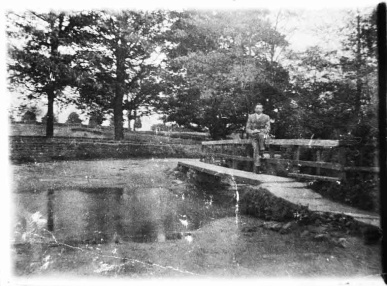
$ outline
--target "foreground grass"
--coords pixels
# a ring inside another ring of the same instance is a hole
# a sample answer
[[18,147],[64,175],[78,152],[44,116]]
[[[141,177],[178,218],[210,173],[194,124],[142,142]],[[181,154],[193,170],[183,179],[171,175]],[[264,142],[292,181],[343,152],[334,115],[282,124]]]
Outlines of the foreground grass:
[[[123,276],[138,277],[223,277],[364,277],[377,277],[380,272],[379,261],[379,246],[365,246],[359,238],[346,236],[348,243],[347,248],[339,248],[328,243],[303,239],[300,235],[303,229],[298,229],[288,234],[282,234],[258,227],[256,232],[243,232],[243,227],[253,227],[260,224],[260,220],[248,217],[241,217],[239,228],[235,222],[235,218],[225,218],[217,220],[196,231],[192,232],[192,242],[185,239],[169,241],[162,243],[133,243],[129,242],[119,243],[111,242],[101,245],[81,245],[74,247],[59,244],[52,248],[47,245],[31,246],[26,249],[19,248],[15,250],[15,258],[17,262],[17,274],[48,275],[57,273],[73,275]],[[32,257],[38,253],[45,253],[40,259],[49,263],[33,264]]]

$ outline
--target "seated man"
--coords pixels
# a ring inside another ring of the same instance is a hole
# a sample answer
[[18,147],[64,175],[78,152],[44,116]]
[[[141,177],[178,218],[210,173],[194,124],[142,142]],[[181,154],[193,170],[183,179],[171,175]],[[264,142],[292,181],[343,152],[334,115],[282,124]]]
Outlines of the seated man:
[[257,104],[255,108],[255,113],[248,116],[246,128],[246,132],[252,139],[252,144],[254,152],[254,165],[259,168],[260,164],[260,154],[263,159],[263,152],[265,149],[265,139],[267,139],[269,135],[270,129],[270,117],[263,113],[263,108],[262,104]]

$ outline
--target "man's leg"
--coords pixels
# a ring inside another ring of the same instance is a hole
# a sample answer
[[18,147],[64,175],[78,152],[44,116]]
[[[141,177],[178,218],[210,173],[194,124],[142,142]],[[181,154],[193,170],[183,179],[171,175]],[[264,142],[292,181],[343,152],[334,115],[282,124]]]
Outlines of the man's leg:
[[262,133],[260,133],[258,137],[259,152],[263,158],[263,151],[265,151],[265,135]]
[[255,170],[257,166],[258,168],[260,165],[259,148],[258,143],[259,142],[255,139],[252,140],[252,145],[254,152],[253,156],[254,160],[254,166],[256,167],[254,168]]

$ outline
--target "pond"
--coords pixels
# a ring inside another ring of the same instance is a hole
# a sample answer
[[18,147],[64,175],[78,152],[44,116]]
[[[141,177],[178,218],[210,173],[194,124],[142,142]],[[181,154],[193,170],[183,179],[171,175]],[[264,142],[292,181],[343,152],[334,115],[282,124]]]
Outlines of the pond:
[[119,243],[126,241],[143,243],[154,242],[163,242],[167,240],[186,238],[190,240],[190,231],[200,228],[207,222],[217,218],[235,215],[235,202],[232,193],[215,190],[211,192],[205,192],[193,187],[186,186],[182,184],[180,188],[173,190],[165,188],[137,188],[133,189],[119,188],[87,188],[24,192],[15,194],[15,200],[17,212],[15,226],[14,244],[50,242],[51,243],[60,242],[72,245],[87,244]]

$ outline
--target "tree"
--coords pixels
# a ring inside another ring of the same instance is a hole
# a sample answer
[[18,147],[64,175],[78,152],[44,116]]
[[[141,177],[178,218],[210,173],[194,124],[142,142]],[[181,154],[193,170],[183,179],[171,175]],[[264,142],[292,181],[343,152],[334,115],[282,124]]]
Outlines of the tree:
[[293,112],[281,111],[281,115],[291,118],[281,129],[286,130],[294,130],[294,122],[298,122],[299,137],[309,138],[338,139],[351,135],[364,138],[366,129],[370,135],[377,131],[375,114],[376,96],[376,61],[375,48],[376,44],[374,18],[374,13],[362,15],[357,12],[349,21],[344,31],[343,49],[336,51],[325,51],[318,47],[311,47],[304,52],[289,54],[289,62],[288,68],[291,75],[293,99],[298,107]]
[[365,136],[375,136],[378,131],[376,122],[377,88],[377,61],[376,52],[377,48],[376,33],[376,10],[362,12],[358,11],[350,13],[351,17],[347,27],[347,36],[343,43],[344,56],[339,59],[346,79],[348,83],[354,90],[353,96],[354,106],[352,115],[354,122],[357,122],[351,132],[360,136],[365,140]]
[[36,115],[33,111],[29,110],[27,110],[22,117],[22,122],[25,123],[36,123]]
[[[61,101],[66,102],[62,92],[66,87],[75,85],[76,79],[72,66],[74,60],[76,56],[76,50],[83,42],[87,38],[88,32],[87,27],[93,18],[92,14],[55,12],[43,13],[37,13],[32,11],[28,11],[21,15],[11,12],[7,16],[8,26],[7,32],[10,46],[8,51],[11,60],[8,65],[9,75],[9,79],[12,86],[22,86],[26,93],[27,98],[31,100],[46,96],[48,109],[47,115],[46,136],[51,138],[54,133],[54,101]],[[17,40],[12,42],[13,38]]]
[[66,123],[71,124],[81,124],[82,122],[82,121],[79,116],[78,113],[74,112],[73,112],[71,113],[70,113],[66,122]]
[[339,63],[337,52],[333,52],[325,51],[318,47],[310,47],[304,52],[292,54],[290,60],[292,85],[290,90],[293,95],[292,98],[294,108],[287,108],[284,110],[280,110],[280,115],[288,118],[288,122],[284,121],[281,129],[286,130],[286,132],[292,131],[289,135],[296,138],[340,139],[340,135],[348,133],[350,126],[353,121],[351,115],[354,103],[350,96],[355,92],[345,80],[343,80],[344,76]]
[[42,110],[36,105],[32,105],[30,104],[26,105],[24,104],[20,104],[16,109],[19,115],[23,115],[21,117],[22,122],[27,123],[34,123],[37,121],[37,117],[38,117],[42,114]]
[[15,121],[15,119],[12,113],[9,113],[8,117],[9,123],[14,123]]
[[114,127],[114,119],[112,115],[109,119],[109,127]]
[[158,46],[162,40],[161,35],[168,21],[164,12],[160,11],[145,12],[141,11],[129,11],[113,12],[101,11],[93,28],[95,35],[90,44],[90,48],[82,53],[82,57],[78,60],[78,67],[84,71],[81,82],[78,87],[80,95],[79,105],[81,108],[90,107],[106,114],[113,110],[115,140],[123,140],[123,109],[130,111],[137,109],[140,104],[144,104],[144,98],[148,104],[149,98],[153,98],[157,92],[146,90],[148,83],[154,84],[154,65],[152,58]]
[[181,125],[194,130],[208,130],[214,139],[224,138],[229,133],[236,130],[243,130],[246,123],[248,113],[252,112],[255,104],[261,101],[269,115],[274,115],[272,110],[284,100],[284,93],[288,84],[288,75],[286,70],[274,60],[273,47],[285,47],[287,43],[282,35],[272,27],[266,17],[267,13],[263,11],[224,11],[215,13],[190,11],[183,14],[173,27],[174,33],[169,37],[176,42],[176,47],[168,54],[170,58],[169,68],[171,72],[168,76],[174,80],[174,86],[165,89],[169,96],[160,108],[167,114],[167,121],[174,121]]
[[142,125],[141,118],[137,117],[139,118],[135,119],[134,126],[134,132],[137,128],[138,129],[142,128]]
[[[47,114],[41,118],[42,125],[43,124],[47,125]],[[56,115],[54,115],[53,119],[53,123],[58,123],[58,116]]]
[[159,80],[160,78],[161,69],[152,67],[146,67],[150,69],[147,76],[138,80],[136,85],[133,85],[131,92],[126,93],[124,97],[123,110],[127,110],[127,116],[129,127],[132,120],[136,120],[138,117],[150,115],[159,104],[161,99],[160,96],[164,89],[165,84]]
[[89,120],[89,124],[87,124],[91,127],[94,127],[99,126],[103,123],[104,119],[104,115],[100,112],[95,111],[91,112]]

